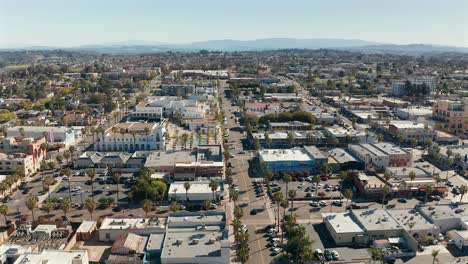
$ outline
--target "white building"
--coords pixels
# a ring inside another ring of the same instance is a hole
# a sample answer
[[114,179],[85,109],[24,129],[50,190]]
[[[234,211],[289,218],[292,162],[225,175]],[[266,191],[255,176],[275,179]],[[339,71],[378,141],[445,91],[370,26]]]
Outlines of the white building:
[[345,140],[345,138],[348,138],[352,140],[356,139],[361,143],[376,143],[377,141],[377,137],[375,133],[366,130],[362,130],[350,128],[346,128],[339,126],[336,126],[332,127],[325,127],[324,130],[327,133],[331,135],[331,137],[343,140]]
[[392,121],[389,125],[389,133],[396,137],[400,137],[406,142],[410,142],[415,139],[417,143],[426,143],[430,141],[435,141],[436,135],[437,137],[437,132],[431,129],[424,124],[411,121],[406,121],[400,120],[402,121]]
[[166,226],[166,218],[105,218],[102,222],[100,227],[98,231],[98,237],[99,241],[103,241],[112,242],[123,235],[131,233],[144,236],[148,236],[153,233],[161,233],[165,232]]
[[[188,200],[192,202],[196,201],[213,200],[213,193],[209,185],[210,181],[191,181],[189,190],[187,192],[184,186],[185,182],[183,181],[176,181],[171,184],[168,192],[168,196],[169,200],[186,201],[188,196]],[[223,198],[224,193],[221,184],[215,192],[215,199]]]
[[151,150],[158,150],[164,148],[164,142],[165,122],[164,120],[160,123],[120,123],[106,130],[103,134],[99,134],[94,146],[95,151],[128,151]]
[[431,117],[433,113],[433,111],[432,107],[423,107],[417,106],[419,107],[415,107],[399,108],[397,110],[397,115],[400,119],[409,120],[420,120]]
[[22,136],[23,132],[25,137],[40,138],[45,136],[48,143],[53,144],[63,144],[67,147],[74,144],[77,139],[81,136],[79,131],[69,127],[50,127],[28,126],[16,126],[7,129],[7,137],[17,137]]
[[203,102],[195,100],[184,100],[180,97],[176,96],[149,96],[143,101],[139,103],[131,114],[133,117],[137,118],[160,119],[164,116],[171,116],[178,112],[183,119],[196,119],[205,118],[210,109],[209,105]]
[[26,253],[19,256],[13,264],[45,264],[43,263],[52,264],[88,264],[89,262],[87,250],[46,250],[36,253]]

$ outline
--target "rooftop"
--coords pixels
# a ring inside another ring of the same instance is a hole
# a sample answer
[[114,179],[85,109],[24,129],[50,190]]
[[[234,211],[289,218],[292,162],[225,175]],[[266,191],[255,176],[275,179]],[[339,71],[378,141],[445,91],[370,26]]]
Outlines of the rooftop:
[[268,162],[277,161],[310,161],[311,159],[307,153],[301,149],[299,148],[294,148],[292,149],[269,149],[261,150],[259,155],[263,162],[264,161]]
[[87,250],[45,250],[40,253],[27,253],[19,257],[14,263],[21,264],[43,264],[45,263],[50,264],[54,264],[73,263],[74,260],[83,260],[87,255]]
[[368,231],[385,230],[392,230],[402,228],[387,212],[386,210],[378,209],[365,209],[359,210],[353,210],[353,214],[364,230]]
[[[406,230],[423,230],[436,229],[439,228],[435,225],[431,223],[416,210],[414,209],[399,209],[397,210],[387,210],[387,213]],[[414,223],[414,225],[411,229],[408,224],[410,222]]]
[[360,233],[365,231],[355,222],[351,213],[322,213],[322,216],[328,221],[335,231],[337,233]]
[[100,229],[134,229],[157,228],[161,228],[161,229],[165,228],[166,222],[166,218],[106,218],[102,221]]
[[345,150],[341,148],[335,148],[331,150],[330,149],[329,153],[337,162],[342,163],[353,162],[357,162],[357,159],[356,159],[350,154]]

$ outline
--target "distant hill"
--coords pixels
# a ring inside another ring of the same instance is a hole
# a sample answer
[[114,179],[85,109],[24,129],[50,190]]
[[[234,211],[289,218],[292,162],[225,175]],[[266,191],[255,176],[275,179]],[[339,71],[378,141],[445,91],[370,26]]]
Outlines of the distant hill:
[[[134,54],[155,53],[169,51],[181,51],[190,52],[203,50],[218,51],[256,51],[286,49],[334,49],[347,50],[371,53],[382,53],[411,54],[415,55],[427,53],[459,52],[468,53],[468,48],[464,48],[423,44],[398,45],[379,43],[356,39],[324,39],[320,38],[312,39],[278,38],[266,38],[268,39],[246,40],[214,40],[194,42],[185,44],[177,44],[165,43],[154,41],[143,41],[133,40],[118,42],[93,45],[86,45],[70,48],[61,48],[67,50],[84,51],[91,52],[117,54]],[[56,49],[59,47],[27,47],[19,48],[16,50],[37,50]]]

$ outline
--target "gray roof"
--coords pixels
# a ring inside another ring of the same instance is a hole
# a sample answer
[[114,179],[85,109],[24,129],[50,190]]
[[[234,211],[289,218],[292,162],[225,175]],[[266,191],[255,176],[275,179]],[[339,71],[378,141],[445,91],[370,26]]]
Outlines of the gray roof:
[[335,148],[331,150],[330,149],[329,153],[338,163],[357,162],[357,159],[356,159],[350,154],[345,150],[341,148]]
[[326,159],[326,158],[323,154],[317,147],[313,146],[303,146],[304,149],[313,159],[318,160],[322,159]]
[[402,227],[388,214],[386,210],[378,209],[365,209],[361,210],[353,210],[353,215],[363,228],[364,230],[369,231],[387,230],[402,229]]

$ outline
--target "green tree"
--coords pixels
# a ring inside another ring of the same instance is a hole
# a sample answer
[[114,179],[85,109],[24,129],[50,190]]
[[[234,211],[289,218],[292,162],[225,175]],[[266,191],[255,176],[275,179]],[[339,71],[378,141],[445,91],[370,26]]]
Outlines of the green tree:
[[292,212],[294,211],[294,199],[295,199],[297,195],[297,191],[295,190],[289,190],[288,193],[289,201],[290,199],[291,203],[290,213],[292,216]]
[[215,193],[219,187],[219,183],[218,180],[214,179],[212,179],[209,184],[209,186],[212,192],[213,200],[213,201],[217,200],[215,198]]
[[61,210],[64,212],[65,219],[67,219],[67,212],[70,211],[71,207],[71,202],[68,198],[64,198],[66,199],[61,200],[60,205]]
[[411,171],[408,176],[409,176],[409,177],[411,181],[411,186],[413,181],[416,177],[416,173],[413,171]]
[[437,257],[440,251],[441,250],[434,250],[436,249],[432,250],[431,255],[433,259],[433,264],[436,264],[434,263],[438,262],[438,258]]
[[172,212],[176,212],[179,211],[180,207],[179,203],[176,201],[172,201],[170,205],[170,209]]
[[41,206],[41,209],[47,213],[47,216],[50,221],[51,216],[51,212],[54,208],[54,203],[50,200],[49,200]]
[[461,202],[463,198],[463,197],[468,191],[468,187],[466,185],[462,185],[459,190],[460,190],[460,196],[461,194],[460,201]]
[[346,189],[343,194],[346,199],[346,204],[345,208],[347,208],[348,203],[351,198],[352,200],[353,194],[353,193],[352,189]]
[[425,188],[425,196],[424,203],[426,203],[429,195],[432,194],[433,190],[433,186],[431,185],[427,185]]
[[232,200],[233,201],[235,206],[236,206],[236,203],[239,197],[239,191],[235,190],[230,190],[229,194],[230,200]]
[[184,183],[184,187],[186,194],[186,201],[189,201],[188,194],[189,189],[190,191],[191,186],[190,182],[186,182]]
[[209,210],[211,208],[212,202],[210,200],[207,200],[203,201],[203,207],[205,210]]
[[386,184],[382,189],[382,197],[383,195],[382,202],[382,209],[384,206],[384,202],[386,198],[386,196],[390,193],[390,189]]
[[[92,193],[91,194],[92,199],[94,202],[94,180],[96,176],[96,170],[93,168],[86,170],[87,177],[88,176],[90,178],[91,184]],[[92,216],[91,217],[92,219]]]
[[8,205],[6,204],[1,204],[0,207],[0,215],[1,213],[4,217],[5,226],[6,226],[8,221],[7,220],[7,216],[9,209]]

